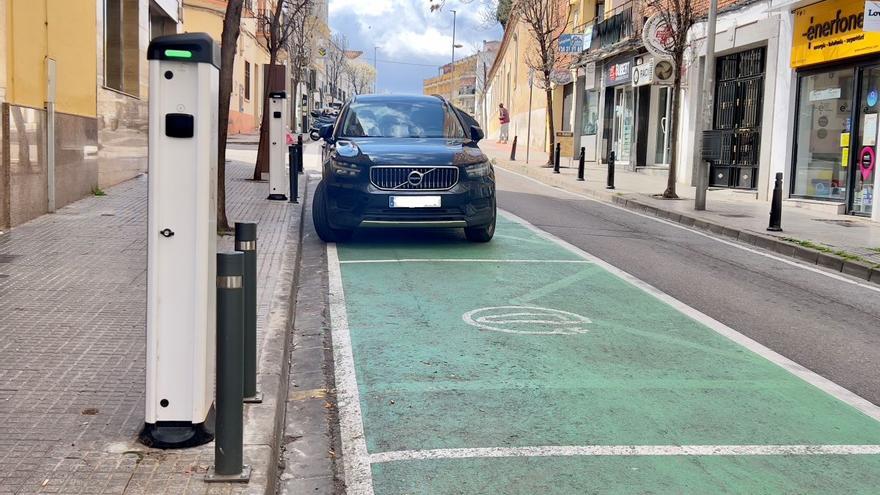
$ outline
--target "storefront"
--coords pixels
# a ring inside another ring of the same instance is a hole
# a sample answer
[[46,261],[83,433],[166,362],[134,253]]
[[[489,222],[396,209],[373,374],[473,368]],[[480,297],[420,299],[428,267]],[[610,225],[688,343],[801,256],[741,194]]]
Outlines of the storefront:
[[607,158],[612,150],[615,154],[617,164],[627,166],[633,158],[633,148],[635,121],[635,102],[634,89],[631,83],[632,69],[632,55],[625,55],[611,59],[604,64],[603,69],[604,97],[604,130],[603,134],[604,150],[603,156]]
[[876,193],[878,186],[877,162],[880,103],[880,33],[863,32],[865,3],[848,0],[827,0],[793,11],[793,36],[791,64],[797,71],[797,96],[790,196],[840,203],[848,214],[878,217]]

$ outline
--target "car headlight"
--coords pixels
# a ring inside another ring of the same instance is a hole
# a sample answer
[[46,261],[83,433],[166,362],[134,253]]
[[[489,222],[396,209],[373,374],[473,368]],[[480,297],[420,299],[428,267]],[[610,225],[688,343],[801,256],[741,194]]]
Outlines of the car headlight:
[[357,176],[360,172],[360,169],[357,165],[343,162],[334,161],[331,162],[331,166],[336,176],[349,177]]
[[475,164],[466,166],[465,170],[468,176],[475,177],[485,177],[491,175],[491,166],[489,162],[483,162]]

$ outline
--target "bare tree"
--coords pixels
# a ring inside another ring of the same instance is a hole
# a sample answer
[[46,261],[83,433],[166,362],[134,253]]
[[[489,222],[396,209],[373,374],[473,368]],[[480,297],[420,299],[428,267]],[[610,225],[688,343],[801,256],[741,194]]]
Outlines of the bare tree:
[[257,160],[253,176],[253,180],[259,180],[264,172],[268,171],[268,119],[270,83],[273,79],[280,51],[288,46],[289,40],[293,33],[295,24],[293,20],[302,10],[311,10],[313,0],[269,0],[267,8],[258,12],[256,16],[262,39],[270,56],[268,73],[264,83],[262,114]]
[[348,42],[346,36],[338,32],[331,37],[325,60],[327,77],[330,84],[332,96],[338,97],[340,80],[345,74],[347,60]]
[[570,13],[569,2],[560,0],[519,0],[512,5],[511,17],[523,22],[532,38],[532,49],[527,52],[525,58],[526,65],[538,74],[537,85],[545,91],[547,113],[546,124],[549,135],[549,150],[547,167],[553,163],[555,150],[555,136],[552,95],[551,75],[560,58],[558,42],[569,20]]
[[234,61],[238,38],[240,33],[243,0],[228,0],[225,12],[221,37],[221,64],[219,76],[218,141],[218,159],[217,168],[218,172],[217,191],[217,230],[223,233],[230,232],[230,228],[226,210],[226,148],[227,144],[230,101],[232,90]]
[[[302,9],[297,15],[293,16],[294,29],[287,50],[290,63],[293,95],[290,97],[297,98],[298,89],[303,80],[306,71],[313,57],[315,45],[313,39],[318,20],[309,9]],[[300,111],[301,101],[292,101],[291,107],[296,111]],[[305,131],[305,127],[300,130]]]
[[674,75],[673,79],[671,109],[668,126],[670,130],[670,159],[667,186],[661,197],[671,199],[678,198],[676,191],[678,143],[678,127],[677,118],[679,114],[681,99],[682,74],[686,64],[686,54],[691,49],[693,41],[689,39],[688,34],[691,29],[703,14],[702,0],[648,0],[645,13],[659,16],[659,26],[657,30],[657,40],[661,42],[673,65]]
[[360,60],[348,60],[345,69],[345,73],[354,95],[358,95],[371,92],[373,87],[376,76],[375,69],[370,65]]

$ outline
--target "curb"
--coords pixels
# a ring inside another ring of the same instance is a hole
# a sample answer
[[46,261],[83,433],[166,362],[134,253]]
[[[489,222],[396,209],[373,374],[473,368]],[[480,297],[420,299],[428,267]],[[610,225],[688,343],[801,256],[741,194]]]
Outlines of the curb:
[[[627,196],[602,190],[587,189],[583,190],[577,189],[577,193],[586,195],[600,201],[617,205],[630,210],[681,224],[685,226],[704,231],[771,251],[775,253],[868,281],[880,285],[880,268],[832,254],[795,244],[773,236],[723,225],[687,214],[660,208]],[[546,177],[535,173],[534,168],[492,158],[496,165],[503,169],[523,174],[548,185],[568,189],[571,184],[560,179],[564,176],[553,176],[549,182]]]

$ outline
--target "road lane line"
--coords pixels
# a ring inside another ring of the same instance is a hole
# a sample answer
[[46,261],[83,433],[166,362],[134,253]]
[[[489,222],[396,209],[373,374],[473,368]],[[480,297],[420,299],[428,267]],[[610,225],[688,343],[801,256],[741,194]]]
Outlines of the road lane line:
[[880,455],[880,445],[681,445],[599,445],[597,446],[551,446],[517,447],[463,448],[394,451],[371,454],[370,459],[371,464],[376,464],[400,461],[485,458],[603,456],[633,457],[638,456],[802,456],[825,455]]
[[334,365],[341,440],[343,453],[342,462],[347,493],[351,495],[370,495],[374,494],[370,461],[363,426],[359,392],[355,374],[355,368],[339,259],[336,244],[328,242],[327,249],[331,330],[333,343]]
[[506,172],[555,191],[561,191],[575,197],[625,212],[630,214],[648,219],[704,237],[718,242],[733,247],[777,261],[822,275],[833,279],[855,285],[875,292],[880,293],[880,288],[875,285],[863,283],[838,274],[807,265],[803,263],[751,248],[736,242],[726,240],[672,221],[641,213],[585,195],[569,191],[560,187],[551,186],[533,178],[496,165],[496,168]]
[[580,264],[592,264],[592,262],[587,260],[551,260],[529,259],[482,259],[434,258],[408,258],[404,259],[378,259],[356,260],[342,260],[338,262],[341,264],[359,264],[382,263],[441,263],[450,262],[455,263],[459,262],[474,263],[557,263]]
[[755,353],[823,391],[874,419],[880,422],[880,407],[861,397],[845,388],[768,348],[718,321],[689,306],[649,284],[626,272],[535,226],[526,220],[504,210],[498,209],[501,215],[522,225],[538,235],[557,244],[571,252],[591,261],[609,272],[639,288],[671,306],[692,319],[706,326],[721,335]]

